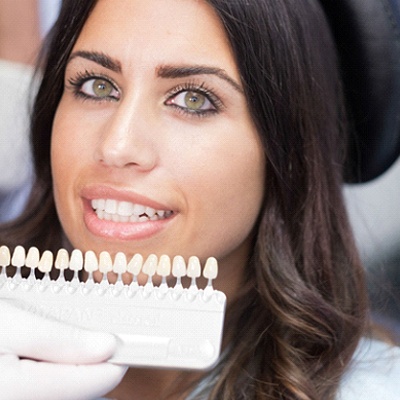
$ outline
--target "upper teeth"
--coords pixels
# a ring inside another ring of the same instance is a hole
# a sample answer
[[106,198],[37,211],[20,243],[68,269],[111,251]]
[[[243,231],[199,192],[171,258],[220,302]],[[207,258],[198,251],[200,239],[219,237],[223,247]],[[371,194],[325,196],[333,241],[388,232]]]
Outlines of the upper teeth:
[[116,219],[127,222],[129,221],[134,222],[151,219],[160,219],[171,215],[173,211],[159,210],[146,206],[125,201],[119,201],[112,199],[94,199],[90,202],[92,207],[100,218],[109,219]]

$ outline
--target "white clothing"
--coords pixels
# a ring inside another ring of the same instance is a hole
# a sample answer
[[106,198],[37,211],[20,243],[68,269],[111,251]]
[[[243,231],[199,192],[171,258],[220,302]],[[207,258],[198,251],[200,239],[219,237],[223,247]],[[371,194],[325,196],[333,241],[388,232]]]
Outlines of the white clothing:
[[[336,400],[400,400],[400,348],[390,346],[386,344],[375,340],[362,339],[354,356],[352,364],[343,378]],[[187,398],[186,400],[200,400],[207,399],[207,395],[216,380],[218,380],[218,374],[212,374],[200,383]]]
[[354,357],[353,363],[349,370],[345,375],[338,396],[338,400],[398,400],[400,397],[400,348],[388,346],[387,344],[374,340],[363,339]]

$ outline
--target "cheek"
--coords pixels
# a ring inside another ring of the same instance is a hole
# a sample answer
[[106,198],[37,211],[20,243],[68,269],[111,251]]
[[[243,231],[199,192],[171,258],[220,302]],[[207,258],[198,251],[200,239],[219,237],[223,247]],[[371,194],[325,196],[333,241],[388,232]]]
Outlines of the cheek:
[[94,146],[90,143],[91,133],[89,124],[75,107],[71,107],[68,100],[62,99],[55,116],[52,129],[51,152],[51,161],[54,183],[61,189],[64,183],[68,182],[74,178],[76,171],[81,169],[90,158],[91,150]]
[[71,160],[70,167],[73,169],[77,164],[71,158],[74,154],[71,150],[73,140],[67,140],[67,133],[70,129],[67,119],[63,117],[63,113],[58,109],[53,124],[51,146],[51,164],[53,180],[53,183],[56,190],[60,189],[64,186],[60,182],[67,182],[70,174],[71,169],[66,167],[68,161]]
[[[65,130],[69,128],[63,125],[63,120],[60,116],[59,112],[57,112],[53,123],[51,145],[51,166],[54,190],[57,204],[58,193],[59,189],[62,189],[64,185],[61,185],[61,182],[66,182],[68,175],[69,170],[65,167],[66,161],[70,152],[69,149],[69,145],[65,139]],[[72,162],[71,166],[75,165]]]
[[[57,211],[62,225],[65,225],[64,217],[71,214],[67,212],[68,196],[67,194],[68,182],[70,178],[71,169],[67,168],[66,167],[69,152],[69,146],[65,139],[64,127],[57,112],[53,125],[51,145],[51,167],[52,173],[54,198]],[[73,168],[75,164],[71,161],[71,167]]]
[[68,118],[60,106],[54,118],[52,131],[51,150],[51,165],[54,196],[57,210],[61,221],[68,215],[72,215],[71,211],[73,207],[73,187],[75,178],[79,175],[79,171],[82,167],[82,163],[85,158],[85,146],[79,141],[74,133],[82,131],[82,127],[78,128],[75,124],[73,118]]
[[220,189],[215,192],[217,207],[213,207],[211,211],[212,218],[218,221],[224,233],[220,238],[225,236],[227,240],[230,240],[235,243],[240,243],[246,239],[252,230],[260,211],[264,192],[264,174],[263,161],[252,153],[253,157],[238,157],[229,168],[228,164],[221,167],[221,179],[219,183]]
[[[236,140],[231,141],[225,140],[218,146],[210,146],[210,148],[197,150],[197,154],[185,162],[186,169],[181,176],[186,177],[182,187],[188,188],[187,195],[188,212],[191,217],[190,231],[194,234],[190,242],[208,247],[209,251],[215,256],[221,258],[232,252],[247,239],[255,224],[260,211],[264,195],[265,167],[264,155],[256,133],[247,139],[242,136]],[[186,167],[191,164],[191,168]]]

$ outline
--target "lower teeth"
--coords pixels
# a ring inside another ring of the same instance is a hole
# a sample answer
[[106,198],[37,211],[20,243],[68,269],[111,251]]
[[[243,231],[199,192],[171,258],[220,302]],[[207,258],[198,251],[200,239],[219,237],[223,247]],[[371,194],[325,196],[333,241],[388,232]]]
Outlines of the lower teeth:
[[117,214],[111,214],[107,213],[103,210],[94,210],[96,214],[99,219],[104,220],[118,222],[140,222],[155,221],[167,218],[168,217],[172,214],[171,212],[167,212],[161,217],[156,214],[152,217],[151,218],[146,215],[136,216],[138,215],[126,216],[121,216]]

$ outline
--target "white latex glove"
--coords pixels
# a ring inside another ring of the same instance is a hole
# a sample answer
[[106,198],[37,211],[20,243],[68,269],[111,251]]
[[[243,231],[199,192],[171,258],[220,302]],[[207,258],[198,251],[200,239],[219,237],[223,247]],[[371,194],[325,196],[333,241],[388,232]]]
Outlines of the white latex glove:
[[106,394],[119,383],[127,368],[103,362],[113,354],[116,344],[116,338],[109,334],[84,330],[57,321],[44,318],[24,310],[15,303],[0,299],[0,399],[9,400],[91,400]]

